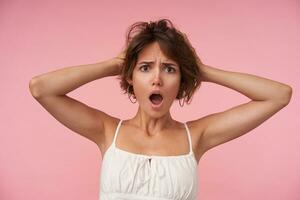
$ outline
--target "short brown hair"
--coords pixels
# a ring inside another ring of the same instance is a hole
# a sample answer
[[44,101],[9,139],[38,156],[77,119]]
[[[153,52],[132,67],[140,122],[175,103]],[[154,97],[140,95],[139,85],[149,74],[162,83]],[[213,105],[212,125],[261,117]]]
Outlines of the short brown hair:
[[138,55],[141,51],[147,45],[156,41],[158,42],[160,47],[165,55],[177,62],[180,68],[181,75],[181,79],[179,91],[175,99],[187,98],[185,100],[188,104],[196,90],[201,84],[199,66],[197,56],[194,49],[190,44],[184,34],[177,30],[169,19],[161,19],[153,22],[136,22],[129,27],[126,34],[126,46],[125,57],[122,70],[119,76],[121,89],[125,91],[124,94],[128,92],[132,95],[134,95],[133,87],[127,82],[128,79],[132,79],[132,74],[137,61]]

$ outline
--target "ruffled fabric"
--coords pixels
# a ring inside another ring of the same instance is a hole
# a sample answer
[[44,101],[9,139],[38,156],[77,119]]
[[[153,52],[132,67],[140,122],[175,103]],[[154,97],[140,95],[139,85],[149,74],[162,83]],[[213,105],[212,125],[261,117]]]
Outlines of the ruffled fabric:
[[120,120],[113,142],[106,152],[102,160],[102,164],[100,176],[100,190],[99,199],[102,200],[152,200],[197,200],[198,178],[197,162],[191,147],[190,134],[186,125],[188,135],[190,144],[190,151],[188,154],[176,156],[151,156],[133,153],[120,149],[115,146],[115,141],[121,122]]

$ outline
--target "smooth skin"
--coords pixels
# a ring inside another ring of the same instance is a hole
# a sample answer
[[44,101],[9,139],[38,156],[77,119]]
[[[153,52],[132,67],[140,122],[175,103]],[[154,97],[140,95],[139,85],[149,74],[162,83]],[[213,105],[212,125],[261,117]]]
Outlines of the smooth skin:
[[[203,64],[198,57],[201,74],[204,76],[200,77],[203,82],[212,82],[229,88],[241,93],[251,99],[249,102],[238,105],[222,112],[215,113],[187,122],[192,135],[193,147],[197,163],[204,153],[212,148],[241,136],[258,126],[284,107],[289,104],[292,94],[292,88],[288,85],[272,80],[250,74],[227,71]],[[113,135],[119,119],[67,96],[68,93],[85,84],[92,81],[109,76],[114,76],[119,74],[122,67],[124,55],[124,50],[120,54],[113,58],[98,63],[92,64],[69,67],[58,70],[37,76],[32,78],[29,85],[32,96],[54,117],[64,125],[73,131],[93,141],[99,148],[103,157],[105,152],[112,141]],[[143,49],[139,55],[137,64],[135,67],[132,80],[127,80],[133,86],[139,105],[138,111],[134,118],[126,121],[126,123],[139,128],[136,130],[150,140],[156,141],[169,131],[171,127],[182,127],[182,123],[173,120],[170,114],[169,110],[175,98],[179,88],[181,75],[178,64],[164,55],[157,43],[152,43]],[[148,97],[150,93],[153,89],[160,89],[164,95],[164,101],[162,109],[158,110],[153,110],[150,105]],[[139,63],[143,61],[151,61],[152,63],[145,65]],[[169,150],[164,154],[174,154],[174,151]],[[172,62],[174,65],[165,65],[166,62]],[[149,153],[156,152],[148,149]],[[183,147],[178,150],[182,152]]]

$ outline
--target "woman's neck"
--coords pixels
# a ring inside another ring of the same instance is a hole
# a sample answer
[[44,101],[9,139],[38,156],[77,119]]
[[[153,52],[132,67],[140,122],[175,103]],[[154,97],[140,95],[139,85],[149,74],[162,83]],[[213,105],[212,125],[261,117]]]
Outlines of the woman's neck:
[[177,121],[173,120],[170,114],[170,112],[168,112],[164,115],[157,117],[150,116],[149,114],[145,112],[139,107],[139,109],[135,117],[130,120],[132,124],[133,124],[141,129],[149,135],[154,135],[169,127],[173,126],[176,122]]

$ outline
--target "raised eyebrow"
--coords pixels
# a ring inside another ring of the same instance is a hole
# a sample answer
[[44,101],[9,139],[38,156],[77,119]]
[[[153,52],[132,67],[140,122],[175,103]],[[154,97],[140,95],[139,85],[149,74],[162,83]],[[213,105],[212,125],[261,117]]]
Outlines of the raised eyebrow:
[[[151,64],[155,62],[147,61],[143,61],[138,63],[139,64]],[[175,63],[165,62],[162,63],[165,64],[174,66],[178,67]]]

